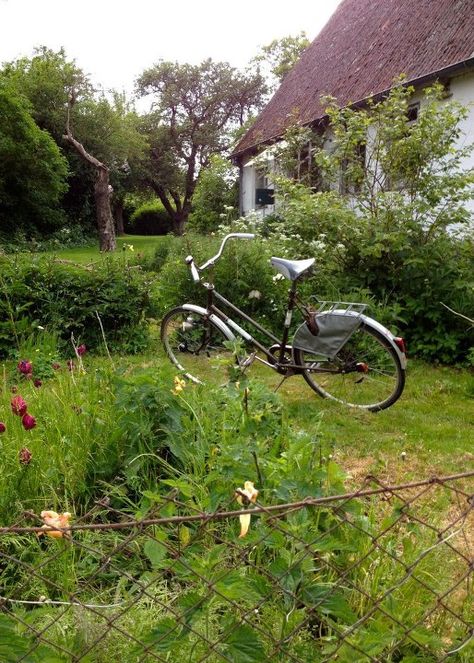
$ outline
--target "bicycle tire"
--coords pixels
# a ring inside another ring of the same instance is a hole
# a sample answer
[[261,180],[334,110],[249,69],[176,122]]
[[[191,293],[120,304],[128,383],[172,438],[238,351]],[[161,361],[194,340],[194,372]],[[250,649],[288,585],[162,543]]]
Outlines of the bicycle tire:
[[[310,353],[300,349],[293,349],[294,362],[303,368],[303,377],[312,389],[322,397],[330,399],[351,407],[375,412],[388,408],[398,400],[403,391],[405,383],[405,370],[396,351],[385,337],[366,321],[355,331],[337,354],[333,360],[316,357]],[[345,373],[341,372],[345,366],[353,366],[352,370]],[[317,368],[319,372],[313,372],[310,368]]]
[[207,316],[199,312],[180,306],[169,311],[162,320],[161,329],[161,340],[168,357],[183,377],[195,383],[221,385],[226,384],[229,380],[228,372],[229,366],[236,361],[232,351],[225,346],[225,342],[235,340],[232,332],[226,333]]

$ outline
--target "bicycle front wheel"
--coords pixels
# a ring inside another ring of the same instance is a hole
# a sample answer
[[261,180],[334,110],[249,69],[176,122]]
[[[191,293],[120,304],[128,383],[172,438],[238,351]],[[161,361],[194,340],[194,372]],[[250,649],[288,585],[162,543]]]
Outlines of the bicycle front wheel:
[[332,360],[316,356],[304,350],[294,349],[294,362],[303,367],[303,376],[312,389],[321,396],[349,406],[376,412],[389,407],[401,396],[405,382],[405,373],[397,353],[386,338],[370,325],[363,323],[351,336],[347,342]]
[[206,383],[216,385],[226,384],[229,380],[229,371],[235,363],[234,353],[227,342],[232,341],[234,337],[231,333],[227,334],[221,329],[207,316],[201,313],[189,310],[183,307],[178,307],[168,312],[162,321],[161,330],[161,339],[168,357],[182,376],[196,383]]

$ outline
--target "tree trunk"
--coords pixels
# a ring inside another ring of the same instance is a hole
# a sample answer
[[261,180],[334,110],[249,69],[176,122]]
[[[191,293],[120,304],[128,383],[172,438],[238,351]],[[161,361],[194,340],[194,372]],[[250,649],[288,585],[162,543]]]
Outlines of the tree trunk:
[[116,247],[115,228],[110,204],[111,188],[109,185],[109,171],[108,167],[86,151],[83,145],[73,137],[70,127],[70,111],[75,102],[75,95],[72,89],[69,99],[66,126],[66,134],[62,137],[72,145],[79,154],[82,159],[94,167],[96,171],[96,181],[94,187],[94,191],[96,210],[96,216],[99,235],[100,251],[114,251]]
[[172,224],[173,228],[173,234],[177,236],[182,236],[184,233],[185,226],[187,215],[186,216],[181,212],[180,214],[176,214],[173,216],[173,220]]
[[99,235],[100,251],[114,251],[116,246],[114,220],[112,214],[110,204],[109,173],[107,168],[97,168],[97,176],[94,188],[96,211],[96,215]]
[[124,213],[123,203],[122,200],[116,200],[113,206],[113,211],[117,236],[125,236],[123,212]]

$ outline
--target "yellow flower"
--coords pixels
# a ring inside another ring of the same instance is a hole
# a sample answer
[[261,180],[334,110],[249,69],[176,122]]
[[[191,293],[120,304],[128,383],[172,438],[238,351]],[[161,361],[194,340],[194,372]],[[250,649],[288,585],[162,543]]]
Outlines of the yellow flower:
[[45,532],[39,532],[37,536],[41,536],[43,533],[54,538],[62,538],[67,533],[50,528],[68,528],[71,515],[71,513],[67,512],[60,514],[54,511],[41,511],[41,517],[45,524],[41,527]]
[[[244,505],[244,496],[246,497],[248,502],[255,503],[258,495],[259,491],[254,488],[254,484],[250,481],[245,481],[243,489],[239,488],[236,494],[236,498],[239,504]],[[244,537],[247,533],[249,528],[251,518],[251,514],[244,514],[239,516],[241,527],[241,531],[239,537],[240,538]]]
[[178,377],[180,376],[175,376],[174,381],[175,388],[171,392],[175,395],[177,395],[185,388],[186,384],[185,380],[184,380]]

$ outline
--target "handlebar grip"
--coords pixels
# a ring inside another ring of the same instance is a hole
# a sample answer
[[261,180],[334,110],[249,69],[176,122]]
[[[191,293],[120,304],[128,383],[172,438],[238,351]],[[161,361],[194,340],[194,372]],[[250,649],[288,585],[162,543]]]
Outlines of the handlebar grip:
[[193,279],[196,283],[200,281],[200,278],[199,273],[193,261],[191,264],[190,262],[190,266],[192,277]]

